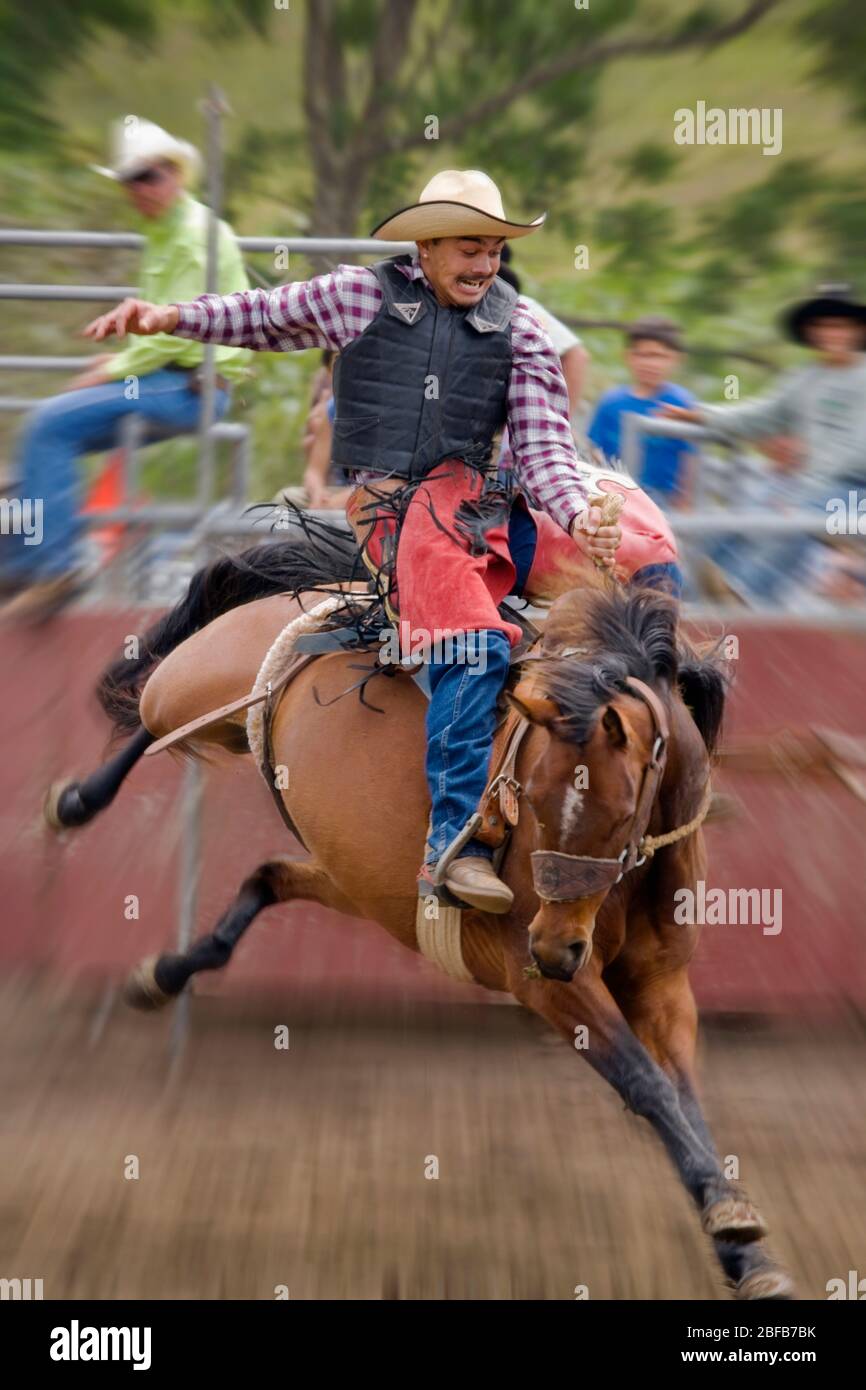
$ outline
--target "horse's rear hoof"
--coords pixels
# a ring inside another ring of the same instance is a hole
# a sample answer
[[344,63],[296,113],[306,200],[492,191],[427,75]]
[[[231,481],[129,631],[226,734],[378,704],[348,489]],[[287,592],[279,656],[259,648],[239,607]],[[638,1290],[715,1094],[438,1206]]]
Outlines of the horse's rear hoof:
[[776,1268],[762,1270],[757,1270],[745,1276],[734,1288],[734,1295],[737,1300],[748,1301],[790,1301],[797,1297],[792,1279],[784,1270]]
[[702,1227],[705,1233],[711,1237],[743,1244],[762,1239],[768,1232],[763,1220],[751,1202],[743,1198],[724,1198],[713,1203],[702,1214]]
[[153,956],[140,962],[131,972],[126,981],[123,992],[124,1001],[130,1006],[142,1011],[152,1012],[162,1008],[173,1000],[175,996],[167,993],[156,983],[155,970],[159,957]]
[[96,812],[86,807],[81,797],[80,784],[73,780],[60,780],[53,783],[48,789],[43,804],[44,817],[48,825],[56,831],[80,827],[89,822]]

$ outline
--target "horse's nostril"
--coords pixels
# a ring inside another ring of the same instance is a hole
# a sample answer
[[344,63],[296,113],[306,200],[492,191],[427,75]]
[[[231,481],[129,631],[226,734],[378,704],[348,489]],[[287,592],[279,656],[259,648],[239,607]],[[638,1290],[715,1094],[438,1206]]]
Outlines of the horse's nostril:
[[578,940],[569,944],[567,948],[568,953],[577,968],[581,964],[587,948],[587,944],[585,940]]

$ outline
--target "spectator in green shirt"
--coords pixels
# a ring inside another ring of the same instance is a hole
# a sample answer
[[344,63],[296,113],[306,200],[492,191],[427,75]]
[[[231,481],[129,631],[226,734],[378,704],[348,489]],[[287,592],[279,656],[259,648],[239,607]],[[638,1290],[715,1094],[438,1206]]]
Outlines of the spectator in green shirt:
[[[41,618],[61,607],[83,585],[79,548],[82,529],[78,513],[80,486],[78,460],[83,454],[110,449],[117,443],[120,420],[133,413],[145,417],[158,437],[196,431],[200,413],[200,371],[205,345],[165,334],[135,339],[118,353],[99,356],[59,395],[42,401],[28,418],[19,447],[18,468],[21,515],[30,518],[29,533],[5,539],[1,583],[6,590],[22,590],[3,610],[4,617]],[[140,274],[141,295],[154,302],[189,301],[206,291],[208,209],[191,197],[186,187],[197,175],[200,162],[196,150],[150,122],[129,116],[115,128],[115,155],[112,167],[96,170],[118,182],[141,220],[145,241]],[[249,288],[240,252],[230,227],[221,221],[218,240],[218,292],[222,295]],[[217,381],[214,413],[219,420],[229,407],[232,384],[246,375],[246,349],[219,346],[215,350]]]

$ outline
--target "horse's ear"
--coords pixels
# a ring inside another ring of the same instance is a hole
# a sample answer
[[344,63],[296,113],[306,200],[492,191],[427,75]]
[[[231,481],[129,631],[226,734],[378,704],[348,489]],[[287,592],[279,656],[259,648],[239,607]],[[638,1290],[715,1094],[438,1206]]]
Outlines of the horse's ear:
[[536,694],[530,681],[521,681],[513,692],[507,692],[508,701],[530,722],[549,728],[557,720],[561,718],[561,711],[558,705],[550,698]]
[[615,706],[610,704],[605,709],[601,722],[612,747],[619,748],[625,747],[628,741],[626,730],[620,715]]

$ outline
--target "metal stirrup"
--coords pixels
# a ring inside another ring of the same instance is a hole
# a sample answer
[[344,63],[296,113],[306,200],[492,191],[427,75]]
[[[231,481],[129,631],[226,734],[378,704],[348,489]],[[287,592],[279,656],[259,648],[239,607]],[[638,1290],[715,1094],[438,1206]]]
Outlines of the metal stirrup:
[[459,853],[483,826],[483,817],[477,811],[466,823],[464,827],[450,843],[439,859],[431,878],[432,883],[436,886],[441,886],[444,882],[449,868]]

